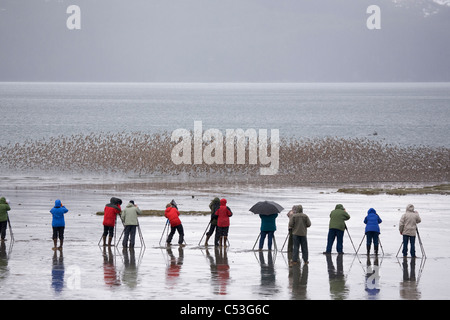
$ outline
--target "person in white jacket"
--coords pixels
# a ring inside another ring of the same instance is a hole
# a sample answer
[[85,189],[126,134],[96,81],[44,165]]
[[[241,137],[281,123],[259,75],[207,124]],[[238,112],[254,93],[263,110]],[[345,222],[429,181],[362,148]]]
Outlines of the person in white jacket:
[[141,211],[137,205],[135,205],[134,201],[130,200],[125,209],[121,213],[121,218],[124,225],[124,236],[122,244],[124,248],[128,246],[128,240],[130,237],[130,248],[134,248],[135,243],[135,239],[136,229],[138,225],[138,218],[137,216],[141,214]]
[[414,210],[414,206],[412,204],[408,204],[405,212],[402,216],[399,223],[399,229],[400,233],[403,237],[403,248],[402,252],[404,257],[406,257],[408,250],[408,243],[409,241],[411,246],[410,249],[411,257],[415,257],[415,240],[417,232],[417,224],[421,222],[421,219],[417,211]]

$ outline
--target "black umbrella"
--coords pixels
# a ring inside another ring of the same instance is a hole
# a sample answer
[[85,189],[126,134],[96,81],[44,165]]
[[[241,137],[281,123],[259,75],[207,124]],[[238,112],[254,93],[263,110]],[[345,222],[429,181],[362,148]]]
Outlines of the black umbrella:
[[251,207],[249,210],[250,211],[256,214],[267,215],[278,213],[284,210],[282,206],[277,203],[273,201],[260,201]]

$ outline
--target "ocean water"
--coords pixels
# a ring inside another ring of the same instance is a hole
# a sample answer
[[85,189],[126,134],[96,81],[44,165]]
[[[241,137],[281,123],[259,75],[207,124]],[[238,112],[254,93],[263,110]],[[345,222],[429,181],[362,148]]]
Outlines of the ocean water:
[[450,147],[450,83],[357,83],[327,84],[257,84],[223,83],[210,84],[166,83],[0,83],[0,110],[2,121],[1,145],[29,140],[38,140],[63,135],[99,133],[132,132],[154,133],[184,128],[193,131],[194,121],[202,121],[203,129],[216,128],[220,130],[231,129],[279,129],[280,137],[315,138],[333,137],[352,138],[367,138],[403,146],[418,145]]

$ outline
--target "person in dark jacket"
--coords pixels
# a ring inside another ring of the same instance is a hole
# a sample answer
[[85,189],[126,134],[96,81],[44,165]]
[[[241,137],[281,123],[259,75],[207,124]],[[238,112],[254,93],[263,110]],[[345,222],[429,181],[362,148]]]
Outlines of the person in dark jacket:
[[[52,224],[53,234],[52,238],[54,243],[53,251],[57,249],[62,250],[63,244],[65,224],[64,214],[68,212],[69,211],[66,207],[62,205],[61,200],[57,199],[54,206],[50,211],[52,215]],[[60,242],[60,246],[58,248],[57,245],[57,241],[59,237]]]
[[220,199],[217,197],[213,199],[209,205],[210,211],[211,209],[210,228],[209,230],[206,234],[205,246],[208,246],[208,241],[214,232],[217,226],[217,222],[218,216],[214,213],[219,209],[220,205]]
[[302,258],[305,264],[308,264],[308,253],[307,232],[307,228],[311,227],[311,222],[309,218],[303,211],[302,205],[296,205],[295,208],[295,212],[289,219],[289,227],[292,231],[293,241],[293,253],[292,260],[290,266],[297,264],[299,259],[299,248],[301,247],[302,254]]
[[112,240],[114,236],[114,229],[116,221],[117,215],[121,213],[121,208],[122,200],[118,198],[112,197],[109,204],[106,205],[104,211],[104,217],[103,224],[104,228],[103,237],[103,246],[106,246],[106,238],[109,234],[108,242],[108,246],[111,246]]
[[0,227],[1,241],[3,242],[5,241],[7,225],[8,221],[8,213],[11,209],[5,197],[1,197],[0,200]]
[[377,214],[375,209],[371,208],[368,211],[366,218],[365,216],[364,222],[366,225],[365,230],[365,234],[367,238],[366,246],[367,248],[367,255],[369,255],[372,242],[373,242],[374,246],[374,250],[375,254],[378,254],[379,239],[380,229],[379,224],[383,222],[382,221],[378,214]]

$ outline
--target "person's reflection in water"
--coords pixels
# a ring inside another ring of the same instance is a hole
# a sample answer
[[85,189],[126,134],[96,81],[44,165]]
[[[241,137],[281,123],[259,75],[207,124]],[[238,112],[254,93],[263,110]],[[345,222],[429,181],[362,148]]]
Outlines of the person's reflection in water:
[[120,281],[118,274],[117,276],[116,267],[114,261],[114,255],[112,250],[110,246],[103,246],[103,265],[104,277],[104,281],[106,285],[111,287],[114,286],[118,286],[121,284]]
[[184,255],[184,251],[182,246],[178,246],[178,257],[177,259],[173,253],[171,246],[168,246],[166,250],[169,258],[169,263],[166,270],[166,278],[167,282],[171,287],[175,285],[178,278],[180,274],[182,265],[183,265]]
[[0,242],[0,281],[6,278],[9,273],[8,262],[8,257],[9,251],[7,254],[6,247],[6,246],[5,242]]
[[230,268],[228,260],[227,251],[228,249],[225,247],[215,246],[214,248],[215,258],[215,262],[208,249],[206,249],[206,255],[210,263],[210,267],[212,279],[213,293],[220,295],[227,295],[227,287],[229,283],[230,277]]
[[122,280],[127,286],[131,288],[135,288],[137,285],[137,273],[138,275],[135,254],[135,249],[131,247],[130,248],[126,248],[124,247],[122,251],[123,251],[124,263],[124,267],[125,267],[123,271]]
[[343,254],[338,253],[336,260],[337,270],[332,261],[332,254],[325,254],[326,258],[329,277],[330,293],[332,299],[339,300],[346,299],[348,294],[348,289],[346,285],[346,281],[345,276],[343,270]]
[[259,251],[259,261],[261,269],[261,277],[260,294],[265,296],[269,296],[273,295],[279,291],[276,286],[276,275],[273,258],[274,258],[272,251],[268,251],[267,258],[267,264],[264,258],[263,251]]
[[378,256],[377,254],[374,258],[373,267],[372,265],[370,255],[369,256],[368,254],[366,263],[367,269],[365,277],[365,291],[368,293],[369,299],[376,299],[380,291],[379,281],[380,277],[379,270],[379,263]]
[[308,264],[303,263],[303,267],[300,266],[300,264],[296,265],[289,269],[289,283],[292,290],[292,299],[303,300],[308,299],[307,294],[308,269]]
[[[62,292],[64,287],[64,275],[65,271],[64,269],[63,254],[62,250],[55,250],[53,254],[52,263],[52,285],[51,285],[55,292],[58,293]],[[59,258],[58,255],[58,251],[60,251]]]
[[404,299],[412,300],[421,298],[421,293],[418,287],[418,283],[416,280],[416,258],[414,257],[410,258],[410,263],[408,266],[408,258],[404,257],[402,261],[403,279],[400,285],[400,296]]

